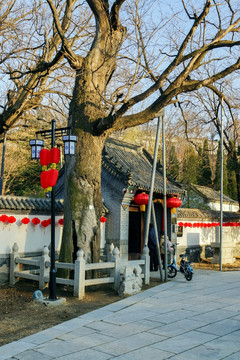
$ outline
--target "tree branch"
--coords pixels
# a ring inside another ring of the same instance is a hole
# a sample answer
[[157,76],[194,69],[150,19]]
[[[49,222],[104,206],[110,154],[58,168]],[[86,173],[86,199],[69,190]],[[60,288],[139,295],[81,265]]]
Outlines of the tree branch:
[[65,34],[68,28],[69,22],[70,17],[71,19],[72,8],[76,0],[67,1],[67,3],[65,11],[65,15],[62,24],[60,23],[60,19],[59,19],[57,10],[52,0],[47,0],[48,3],[51,9],[53,16],[55,25],[62,42],[62,48],[64,52],[64,55],[69,62],[72,68],[74,69],[78,69],[81,67],[82,63],[82,57],[76,55],[72,50],[70,44],[68,40],[65,36]]

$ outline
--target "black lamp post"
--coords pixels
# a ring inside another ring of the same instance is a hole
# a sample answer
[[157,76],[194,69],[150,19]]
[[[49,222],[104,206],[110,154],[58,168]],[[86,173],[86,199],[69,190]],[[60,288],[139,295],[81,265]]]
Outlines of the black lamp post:
[[[75,145],[77,141],[77,137],[69,134],[71,127],[56,128],[56,120],[53,119],[51,122],[51,130],[45,130],[36,132],[36,140],[30,140],[30,144],[32,148],[32,159],[40,159],[40,152],[41,148],[45,145],[43,140],[38,140],[38,134],[45,138],[51,138],[51,147],[53,148],[55,145],[55,138],[58,137],[63,136],[63,139],[65,147],[64,154],[67,155],[75,155]],[[50,270],[49,293],[49,300],[57,300],[56,293],[56,279],[55,256],[55,187],[52,187],[51,196],[51,261]]]

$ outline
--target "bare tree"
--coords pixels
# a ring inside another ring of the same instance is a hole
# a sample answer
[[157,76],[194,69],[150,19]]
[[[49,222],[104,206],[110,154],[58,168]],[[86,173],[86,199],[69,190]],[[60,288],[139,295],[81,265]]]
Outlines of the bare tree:
[[[239,100],[236,95],[237,91],[235,82],[236,78],[230,78],[218,85],[217,84],[213,84],[204,89],[200,92],[194,93],[192,97],[189,97],[188,108],[194,107],[199,109],[200,116],[197,117],[197,122],[209,130],[209,132],[216,141],[221,137],[221,115],[223,120],[223,142],[225,151],[228,155],[228,159],[231,159],[232,169],[234,171],[236,179],[238,201],[240,207],[240,168],[239,157],[240,135],[239,111],[240,105]],[[185,112],[186,109],[183,103],[181,106],[183,117],[188,124],[190,124],[196,121],[196,119],[186,119]],[[221,103],[223,100],[223,113],[221,114]]]
[[[62,98],[62,107],[68,107],[72,86],[72,75],[73,71],[66,65],[67,63],[64,57],[63,46],[61,37],[52,22],[51,14],[48,5],[39,0],[35,0],[27,3],[21,0],[9,0],[0,4],[0,44],[1,49],[0,58],[0,66],[2,95],[0,99],[0,134],[21,123],[22,118],[29,119],[36,118],[40,120],[39,115],[39,108],[43,100],[42,108],[46,107],[49,110],[56,111],[61,118],[65,118],[60,107],[60,101]],[[83,45],[89,37],[89,30],[84,31],[85,25],[88,24],[91,14],[87,13],[83,15],[77,27],[71,12],[77,11],[78,6],[76,1],[66,1],[63,5],[64,10],[60,15],[60,22],[62,30],[62,34],[68,35],[68,41],[74,50],[78,50],[75,44],[76,37],[78,37],[78,46]]]
[[[70,159],[67,164],[65,187],[65,220],[62,251],[62,258],[71,262],[72,244],[72,231],[76,232],[79,244],[90,257],[90,243],[96,236],[95,230],[99,225],[102,204],[101,195],[101,158],[103,146],[107,137],[115,131],[145,123],[154,118],[161,109],[179,101],[177,97],[212,85],[240,68],[240,60],[238,54],[240,42],[239,35],[239,5],[233,1],[201,0],[193,8],[191,1],[176,1],[173,10],[170,2],[154,1],[134,1],[116,0],[111,2],[106,0],[85,0],[79,9],[80,11],[87,3],[95,19],[94,30],[94,38],[91,44],[87,44],[81,52],[75,52],[61,23],[60,11],[53,0],[47,0],[52,12],[55,27],[62,42],[62,53],[75,73],[75,82],[69,112],[69,122],[78,138],[76,159]],[[216,63],[215,70],[210,73],[205,69],[208,62]],[[95,242],[94,255],[96,261],[99,239]],[[67,4],[72,6],[73,0],[69,0]],[[93,23],[88,25],[92,29]]]

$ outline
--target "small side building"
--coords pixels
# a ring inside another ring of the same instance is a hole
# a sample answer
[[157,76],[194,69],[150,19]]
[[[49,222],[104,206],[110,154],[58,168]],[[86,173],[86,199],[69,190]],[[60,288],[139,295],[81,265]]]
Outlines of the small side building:
[[[103,203],[107,210],[106,217],[107,221],[101,224],[101,247],[100,252],[102,255],[106,253],[112,243],[119,248],[121,257],[126,260],[139,259],[144,246],[144,226],[146,214],[145,207],[137,204],[134,200],[135,196],[140,193],[149,194],[151,178],[153,158],[143,147],[127,143],[110,137],[105,143],[102,155],[102,170],[101,187]],[[159,236],[163,228],[163,176],[161,167],[157,165],[153,197]],[[170,239],[176,242],[176,214],[168,207],[167,214],[167,234]],[[167,180],[167,197],[179,197],[184,194],[185,190],[181,185],[168,177]],[[64,195],[64,168],[61,172],[56,191],[56,196],[62,198]]]
[[[135,203],[134,198],[138,193],[149,193],[150,187],[153,160],[151,156],[143,147],[126,143],[115,139],[108,139],[105,144],[102,159],[102,195],[104,203],[109,211],[105,225],[105,248],[108,248],[112,242],[119,247],[121,255],[127,260],[138,259],[142,253],[144,245],[144,227],[146,214],[145,207]],[[159,236],[163,228],[163,176],[161,167],[157,165],[154,187],[153,198]],[[170,239],[176,242],[176,215],[169,207],[167,210],[167,234]],[[178,197],[184,194],[184,188],[178,183],[167,177],[167,197]]]
[[[191,261],[199,261],[200,259],[213,258],[212,263],[219,263],[220,239],[220,193],[210,188],[196,185],[192,185],[188,193],[183,202],[182,207],[177,210],[178,222],[178,231],[177,235],[178,249],[178,254],[182,253],[186,251],[189,255]],[[240,257],[240,215],[238,202],[224,195],[223,196],[223,217],[222,240],[222,264],[234,263],[236,257]]]

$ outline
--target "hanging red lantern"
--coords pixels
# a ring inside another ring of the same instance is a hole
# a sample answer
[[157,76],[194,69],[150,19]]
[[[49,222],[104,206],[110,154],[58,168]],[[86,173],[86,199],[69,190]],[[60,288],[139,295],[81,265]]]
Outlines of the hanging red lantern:
[[41,223],[41,225],[45,228],[50,225],[48,220],[43,220]]
[[41,166],[45,167],[45,170],[48,165],[49,165],[50,161],[50,151],[47,149],[45,148],[41,150],[40,153],[40,162]]
[[182,227],[184,225],[183,222],[179,222],[178,225],[180,227]]
[[10,216],[9,218],[8,216],[8,222],[11,224],[15,222],[16,222],[16,218],[14,216]]
[[64,224],[64,219],[59,219],[58,221],[59,225],[63,226]]
[[100,221],[101,223],[105,223],[107,221],[106,217],[102,216],[100,219]]
[[167,202],[167,207],[170,208],[177,208],[181,206],[182,202],[179,198],[173,197],[169,198],[168,197],[166,204]]
[[40,223],[40,219],[36,217],[32,219],[33,226],[34,224],[35,226],[39,224]]
[[0,220],[0,221],[4,222],[4,223],[8,221],[8,216],[6,215],[1,215]]
[[[60,160],[60,149],[56,147],[53,147],[50,151],[50,161],[53,167],[55,167],[58,163]],[[56,165],[53,165],[54,164]]]
[[134,198],[134,202],[139,205],[147,205],[149,200],[149,195],[145,193],[141,193],[137,194]]
[[41,186],[43,189],[47,189],[48,187],[48,178],[49,174],[48,171],[43,171],[41,174],[40,181],[41,179]]
[[47,183],[48,181],[48,187],[54,187],[56,184],[58,177],[58,172],[59,174],[58,170],[54,169],[50,169],[48,172]]
[[24,218],[21,220],[22,224],[27,225],[30,221],[30,219],[25,217],[26,218]]

